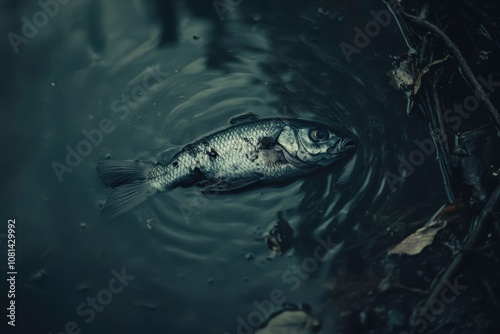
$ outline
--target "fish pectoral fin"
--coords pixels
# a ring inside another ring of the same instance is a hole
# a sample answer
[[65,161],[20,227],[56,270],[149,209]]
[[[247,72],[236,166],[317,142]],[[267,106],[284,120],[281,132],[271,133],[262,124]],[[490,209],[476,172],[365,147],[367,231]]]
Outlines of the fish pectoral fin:
[[170,148],[160,152],[156,155],[156,159],[160,164],[165,165],[169,164],[174,156],[180,151],[176,148]]
[[210,191],[231,191],[245,187],[258,182],[262,180],[262,176],[258,175],[253,178],[234,180],[221,180],[214,182],[209,183],[205,182],[196,185],[203,188],[203,190]]
[[252,122],[258,120],[259,118],[258,116],[252,113],[248,113],[238,116],[234,117],[230,119],[229,123],[233,125],[242,124]]

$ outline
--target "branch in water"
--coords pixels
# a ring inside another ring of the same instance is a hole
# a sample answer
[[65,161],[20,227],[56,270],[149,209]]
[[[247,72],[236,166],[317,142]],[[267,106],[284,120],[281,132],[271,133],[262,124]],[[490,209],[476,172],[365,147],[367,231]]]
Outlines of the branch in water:
[[414,22],[427,28],[443,39],[443,40],[448,47],[455,58],[458,62],[465,75],[466,79],[468,79],[470,85],[474,87],[474,91],[478,99],[483,103],[491,118],[495,121],[496,125],[500,128],[500,115],[489,99],[483,88],[477,80],[469,66],[458,48],[453,42],[444,32],[434,25],[427,21],[403,12],[403,14]]

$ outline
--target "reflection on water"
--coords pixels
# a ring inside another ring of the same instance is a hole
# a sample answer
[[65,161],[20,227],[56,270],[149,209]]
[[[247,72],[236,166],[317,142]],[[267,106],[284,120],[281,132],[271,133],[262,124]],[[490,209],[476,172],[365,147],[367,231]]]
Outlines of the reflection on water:
[[[407,152],[416,133],[406,122],[404,100],[388,89],[386,71],[392,66],[372,49],[359,56],[359,62],[347,65],[338,46],[348,35],[343,34],[361,21],[353,9],[344,4],[325,15],[324,5],[293,1],[244,1],[221,21],[210,1],[135,1],[126,4],[115,0],[68,3],[16,56],[7,56],[16,67],[8,71],[13,89],[25,91],[23,101],[11,106],[17,114],[6,116],[26,138],[19,149],[30,157],[19,162],[16,181],[8,180],[8,185],[27,200],[8,207],[26,227],[19,229],[23,240],[18,260],[25,266],[25,277],[19,282],[20,300],[35,317],[36,326],[44,331],[60,331],[71,318],[86,332],[99,333],[111,330],[123,333],[210,333],[237,332],[238,317],[246,318],[255,308],[254,301],[267,300],[274,289],[280,289],[287,301],[312,304],[318,316],[324,318],[326,331],[333,326],[332,309],[323,302],[337,261],[358,256],[352,251],[341,252],[344,244],[364,239],[370,230],[370,214],[419,201],[412,196],[390,192],[383,177],[388,165],[394,165],[398,151]],[[324,122],[351,132],[359,145],[355,156],[343,164],[293,182],[208,197],[191,188],[180,188],[161,194],[117,220],[107,221],[99,216],[99,203],[105,199],[107,191],[96,175],[96,162],[109,156],[115,159],[152,159],[165,148],[177,148],[227,126],[229,118],[250,112],[262,117],[290,116]],[[112,269],[123,268],[137,278],[88,324],[76,311],[76,305],[106,286]],[[85,138],[81,131],[99,128],[102,119],[110,119],[114,126],[81,162],[64,174],[60,183],[51,166],[53,160],[65,164],[68,146],[75,149]],[[271,261],[262,233],[277,220],[279,211],[295,232],[294,249]],[[331,240],[338,250],[307,275],[283,275],[312,255],[320,240]],[[38,10],[36,4],[11,7],[9,29],[19,31],[18,18]],[[409,181],[409,187],[418,187],[422,176],[414,175]],[[42,270],[46,273],[43,279],[27,278]],[[391,50],[377,50],[386,55]]]

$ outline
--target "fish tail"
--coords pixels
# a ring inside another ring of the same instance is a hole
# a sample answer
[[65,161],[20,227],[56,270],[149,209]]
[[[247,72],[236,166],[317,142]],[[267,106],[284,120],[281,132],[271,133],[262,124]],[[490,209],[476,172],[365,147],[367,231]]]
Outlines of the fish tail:
[[99,162],[96,168],[100,178],[105,185],[112,188],[102,211],[102,215],[109,218],[113,218],[126,212],[137,206],[145,201],[150,197],[158,192],[157,188],[153,187],[148,176],[148,171],[155,166],[151,163],[133,160],[104,160]]

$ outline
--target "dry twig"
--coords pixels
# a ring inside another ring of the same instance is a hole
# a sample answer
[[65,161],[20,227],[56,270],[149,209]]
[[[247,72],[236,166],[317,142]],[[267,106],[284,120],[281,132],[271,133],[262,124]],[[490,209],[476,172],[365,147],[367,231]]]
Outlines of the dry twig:
[[485,107],[491,118],[495,121],[496,125],[500,128],[500,115],[489,99],[486,93],[474,75],[470,67],[458,48],[448,36],[440,29],[431,23],[418,17],[403,12],[403,14],[414,22],[427,28],[440,37],[445,43],[457,61],[465,76],[471,86],[474,87],[474,92],[477,97]]

